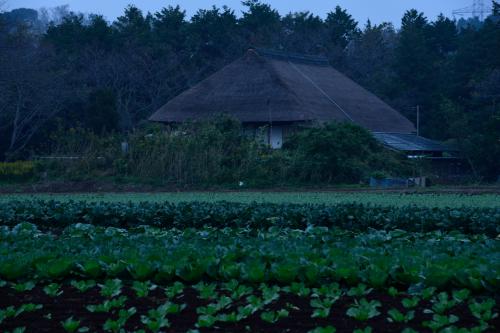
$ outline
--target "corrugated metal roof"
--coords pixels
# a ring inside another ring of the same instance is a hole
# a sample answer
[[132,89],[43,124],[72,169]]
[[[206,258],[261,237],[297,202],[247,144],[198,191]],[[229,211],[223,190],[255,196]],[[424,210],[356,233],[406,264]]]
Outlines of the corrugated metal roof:
[[433,140],[422,137],[415,134],[389,133],[385,133],[377,132],[373,134],[376,138],[385,145],[397,150],[401,151],[414,152],[420,151],[433,152],[454,152],[458,150],[445,144],[438,141]]

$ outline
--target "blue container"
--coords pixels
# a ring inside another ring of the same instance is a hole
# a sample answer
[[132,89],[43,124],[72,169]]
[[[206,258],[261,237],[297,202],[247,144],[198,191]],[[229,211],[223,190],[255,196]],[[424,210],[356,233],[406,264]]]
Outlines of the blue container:
[[377,179],[372,177],[371,179],[370,177],[370,187],[391,188],[396,188],[409,187],[409,182],[407,179],[399,178],[393,178]]

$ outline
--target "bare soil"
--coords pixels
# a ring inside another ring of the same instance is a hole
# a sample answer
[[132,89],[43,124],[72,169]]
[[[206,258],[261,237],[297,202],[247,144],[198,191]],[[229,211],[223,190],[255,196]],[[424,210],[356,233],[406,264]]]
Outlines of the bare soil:
[[[147,193],[178,192],[206,192],[210,191],[227,192],[241,192],[242,189],[222,187],[204,187],[206,188],[184,186],[180,187],[175,185],[165,186],[158,186],[142,184],[122,184],[110,182],[96,181],[81,181],[77,182],[61,181],[51,181],[49,182],[44,182],[24,184],[0,184],[0,194],[22,194],[55,193],[59,194],[70,193],[74,194],[81,193]],[[450,194],[466,194],[470,195],[491,194],[500,194],[500,185],[491,185],[489,186],[460,186],[417,188],[391,188],[383,189],[379,188],[359,187],[334,186],[330,187],[281,187],[246,189],[242,191],[255,192],[329,192],[352,193],[414,193],[429,194],[433,193]]]
[[[328,319],[310,318],[313,310],[310,305],[310,298],[281,293],[280,299],[269,305],[265,311],[288,308],[290,312],[289,317],[280,320],[274,324],[270,324],[260,319],[260,311],[239,323],[229,324],[216,323],[213,328],[202,328],[199,332],[262,332],[275,333],[279,332],[304,333],[320,326],[334,326],[338,332],[352,332],[357,328],[373,327],[373,332],[401,332],[405,327],[410,327],[420,332],[431,332],[431,330],[423,326],[423,322],[431,319],[432,315],[423,311],[431,308],[432,304],[423,300],[415,310],[415,318],[407,324],[390,323],[387,319],[387,311],[394,307],[405,314],[408,310],[401,306],[401,300],[408,295],[392,297],[382,292],[374,291],[365,297],[369,300],[377,300],[381,302],[380,315],[365,322],[359,322],[346,315],[346,311],[354,301],[353,297],[344,296],[334,304]],[[11,306],[18,307],[26,303],[43,304],[43,309],[30,313],[22,313],[16,318],[7,319],[0,323],[0,332],[12,331],[15,327],[26,327],[26,332],[64,332],[61,322],[70,317],[81,321],[81,327],[88,327],[90,332],[104,332],[102,326],[108,318],[117,319],[117,310],[107,313],[92,313],[85,309],[87,305],[102,303],[105,299],[100,295],[98,286],[82,294],[68,284],[62,286],[63,294],[57,297],[50,297],[45,294],[42,287],[38,286],[30,292],[19,293],[8,287],[0,288],[0,310]],[[198,298],[197,290],[186,288],[183,294],[170,301],[188,305],[181,313],[167,316],[172,325],[161,332],[186,332],[190,329],[194,329],[198,316],[196,309],[200,306],[206,306],[209,302]],[[144,329],[140,315],[146,315],[148,311],[166,302],[167,298],[162,288],[154,289],[147,298],[138,298],[133,290],[125,286],[122,294],[128,298],[125,308],[136,307],[137,313],[130,318],[125,327],[128,332]],[[470,328],[479,324],[478,320],[472,316],[466,303],[462,303],[446,313],[456,315],[461,319],[453,325],[459,327]],[[229,313],[246,304],[244,298],[231,305],[224,313]],[[491,328],[485,332],[497,332],[500,327],[500,317],[490,322]],[[500,297],[496,295],[496,307],[494,311],[499,312]]]

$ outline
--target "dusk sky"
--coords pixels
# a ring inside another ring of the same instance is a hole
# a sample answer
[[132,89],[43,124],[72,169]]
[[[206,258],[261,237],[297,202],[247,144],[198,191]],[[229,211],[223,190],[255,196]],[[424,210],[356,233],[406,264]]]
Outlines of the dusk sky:
[[[323,17],[337,5],[347,9],[357,20],[363,23],[369,18],[375,23],[389,21],[398,26],[403,14],[407,9],[414,8],[424,12],[428,18],[433,19],[441,12],[450,17],[453,10],[471,5],[474,0],[342,0],[331,1],[323,0],[293,1],[289,0],[266,0],[283,15],[291,11],[310,11]],[[243,7],[240,0],[176,0],[172,1],[168,0],[159,1],[147,0],[79,0],[7,0],[7,10],[24,7],[37,9],[43,7],[52,7],[65,4],[69,4],[72,11],[103,14],[109,20],[113,20],[122,13],[126,5],[131,3],[136,5],[144,11],[156,11],[165,6],[179,4],[190,16],[195,13],[197,9],[210,7],[214,4],[218,6],[227,5],[239,15]],[[489,4],[489,0],[484,1]]]

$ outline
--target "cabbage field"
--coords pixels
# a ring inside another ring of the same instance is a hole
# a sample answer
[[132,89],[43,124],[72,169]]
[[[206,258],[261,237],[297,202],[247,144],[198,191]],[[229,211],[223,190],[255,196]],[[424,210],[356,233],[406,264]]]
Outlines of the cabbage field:
[[495,207],[500,208],[500,194],[487,194],[475,195],[455,193],[423,193],[361,192],[265,192],[242,191],[238,192],[180,192],[158,193],[107,193],[63,194],[0,194],[0,202],[6,202],[14,200],[51,200],[60,201],[115,202],[121,203],[126,202],[157,202],[161,203],[168,202],[172,203],[193,202],[218,202],[223,201],[241,203],[265,203],[316,204],[324,204],[329,205],[343,203],[358,203],[388,206],[400,206],[415,205],[427,207],[439,207],[443,208],[450,207]]
[[[500,329],[500,207],[493,196],[363,194],[331,195],[308,193],[303,197],[286,194],[280,199],[263,196],[262,200],[228,199],[229,194],[222,194],[214,201],[205,197],[163,201],[168,195],[156,195],[157,200],[140,200],[139,195],[99,197],[15,196],[0,198],[0,332],[305,332],[320,333],[343,332],[441,332],[445,333],[496,332]],[[308,196],[317,195],[318,200],[308,200]]]

